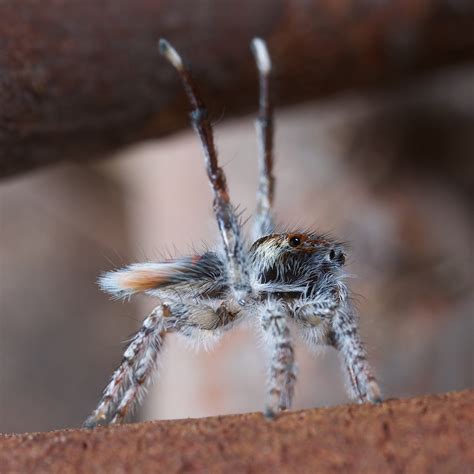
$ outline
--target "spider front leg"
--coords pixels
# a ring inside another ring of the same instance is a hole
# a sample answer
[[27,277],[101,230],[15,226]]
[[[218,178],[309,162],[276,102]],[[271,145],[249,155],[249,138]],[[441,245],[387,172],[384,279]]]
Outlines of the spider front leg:
[[382,402],[382,397],[380,389],[368,362],[365,348],[359,333],[356,316],[353,308],[347,301],[338,310],[331,322],[332,330],[330,334],[330,343],[341,353],[349,379],[352,398],[356,398],[361,403],[368,401],[372,403],[378,403]]
[[342,292],[329,293],[310,300],[296,303],[293,308],[293,317],[300,328],[303,338],[312,349],[318,345],[330,345],[336,348],[341,354],[350,385],[350,395],[361,403],[367,401],[377,403],[382,401],[381,392],[369,365],[364,345],[360,336],[355,312],[347,299],[346,291],[344,288]]
[[266,417],[271,419],[275,417],[279,411],[291,408],[294,392],[294,388],[296,380],[296,367],[294,359],[294,352],[289,328],[287,322],[288,311],[282,303],[276,300],[268,299],[259,309],[260,322],[262,326],[265,340],[270,353],[270,362],[268,388],[266,405],[264,413]]

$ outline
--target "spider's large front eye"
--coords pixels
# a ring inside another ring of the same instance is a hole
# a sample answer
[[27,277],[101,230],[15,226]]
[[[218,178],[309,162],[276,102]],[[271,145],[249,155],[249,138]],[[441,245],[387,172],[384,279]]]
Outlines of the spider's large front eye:
[[328,255],[328,257],[330,261],[342,266],[345,262],[345,255],[343,251],[337,251],[333,249],[331,249]]
[[296,247],[300,245],[301,241],[301,239],[300,238],[296,236],[293,236],[289,238],[289,245],[292,247]]

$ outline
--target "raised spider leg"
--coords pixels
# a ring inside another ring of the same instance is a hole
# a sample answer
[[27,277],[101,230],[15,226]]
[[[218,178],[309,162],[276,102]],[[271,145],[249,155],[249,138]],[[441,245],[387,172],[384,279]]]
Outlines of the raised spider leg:
[[259,114],[256,125],[258,144],[259,180],[257,195],[257,204],[253,232],[254,240],[274,232],[274,221],[272,209],[273,205],[274,189],[275,180],[273,174],[273,137],[274,133],[273,116],[273,107],[270,83],[272,65],[265,41],[259,38],[255,38],[251,44],[251,48],[254,55],[259,75]]
[[280,301],[270,299],[263,303],[259,310],[260,321],[262,326],[266,343],[270,352],[270,362],[267,399],[264,413],[266,417],[271,419],[275,417],[279,411],[291,408],[296,380],[296,367],[294,359],[294,352],[289,328],[286,319],[288,314],[287,310]]
[[339,350],[342,355],[345,367],[349,377],[350,384],[352,391],[351,395],[361,403],[368,401],[374,403],[378,403],[382,402],[382,397],[380,389],[370,367],[368,362],[365,348],[359,333],[355,312],[347,301],[341,308],[339,308],[331,322],[333,330],[331,340],[332,345]]
[[92,428],[103,422],[118,423],[122,422],[131,409],[145,392],[147,383],[156,367],[158,356],[162,349],[166,332],[178,332],[184,335],[195,337],[198,341],[210,336],[216,338],[220,335],[219,330],[224,330],[238,319],[240,308],[229,309],[225,304],[216,303],[215,307],[205,304],[172,302],[157,306],[145,320],[142,327],[131,340],[124,354],[121,365],[117,368],[105,390],[102,398],[97,407],[84,423],[83,427]]
[[238,299],[243,299],[249,293],[249,279],[246,264],[246,254],[244,250],[239,220],[235,210],[230,201],[225,174],[218,164],[217,153],[214,143],[212,127],[208,117],[208,111],[203,101],[199,90],[188,69],[175,49],[165,40],[161,39],[159,43],[159,51],[177,70],[192,108],[191,119],[194,129],[200,137],[204,153],[207,173],[214,195],[213,207],[224,246],[227,261],[228,271],[233,290]]

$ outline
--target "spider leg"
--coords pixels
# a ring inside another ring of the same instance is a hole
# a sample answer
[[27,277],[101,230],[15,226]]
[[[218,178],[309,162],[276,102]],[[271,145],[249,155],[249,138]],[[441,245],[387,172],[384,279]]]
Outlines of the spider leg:
[[380,389],[369,365],[365,348],[359,333],[355,312],[351,306],[346,302],[336,313],[334,317],[331,321],[332,329],[330,336],[330,342],[342,355],[345,368],[348,375],[351,390],[350,395],[362,403],[366,401],[374,403],[378,403],[382,402],[382,397]]
[[291,408],[296,380],[296,368],[290,331],[286,320],[287,314],[287,310],[280,302],[273,300],[268,300],[259,309],[260,322],[262,326],[265,339],[270,352],[270,365],[267,396],[265,411],[265,416],[271,419],[275,417],[279,411]]
[[103,422],[108,422],[111,418],[113,423],[117,422],[125,416],[128,409],[138,394],[144,392],[147,380],[150,374],[156,366],[157,358],[163,347],[165,332],[164,318],[169,314],[169,308],[165,305],[158,305],[145,320],[141,328],[135,335],[125,350],[120,366],[115,370],[109,383],[105,389],[102,398],[97,407],[84,423],[82,427],[92,428]]
[[369,401],[375,403],[382,401],[381,393],[367,360],[366,351],[359,333],[356,314],[354,310],[347,299],[346,291],[344,289],[340,294],[342,301],[332,295],[328,296],[321,296],[305,302],[299,302],[292,307],[292,316],[300,329],[303,337],[307,344],[312,348],[318,345],[330,345],[336,348],[342,355],[344,368],[346,372],[351,396],[360,402]]
[[258,144],[259,180],[257,195],[257,203],[253,234],[254,240],[274,232],[274,221],[272,209],[273,205],[274,189],[275,180],[273,174],[273,137],[274,133],[273,108],[272,98],[270,84],[272,65],[265,41],[259,38],[254,38],[251,44],[251,48],[255,58],[259,75],[259,114],[256,125]]
[[244,298],[249,291],[249,279],[246,267],[246,255],[244,250],[239,220],[235,210],[230,201],[225,174],[218,164],[217,153],[214,142],[212,127],[208,116],[208,112],[199,90],[188,69],[175,49],[166,41],[166,40],[161,39],[159,43],[159,51],[177,70],[192,108],[191,119],[193,126],[200,138],[203,149],[207,174],[214,194],[213,208],[221,235],[224,247],[230,279],[234,290],[239,299]]
[[164,339],[167,332],[177,332],[196,339],[200,342],[218,338],[221,330],[229,329],[232,323],[237,320],[241,309],[236,303],[232,308],[230,301],[226,304],[220,303],[211,304],[178,302],[167,302],[156,307],[145,320],[142,327],[133,338],[125,351],[121,364],[116,370],[104,391],[103,396],[97,407],[82,425],[87,428],[92,428],[103,422],[108,423],[120,423],[145,393],[147,385],[157,365],[157,359],[163,347]]

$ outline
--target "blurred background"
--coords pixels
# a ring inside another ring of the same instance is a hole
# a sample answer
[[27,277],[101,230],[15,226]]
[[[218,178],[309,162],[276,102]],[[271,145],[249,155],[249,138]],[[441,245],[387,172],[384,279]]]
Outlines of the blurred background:
[[[386,399],[457,390],[473,386],[474,277],[474,65],[465,63],[370,88],[357,88],[276,108],[276,209],[279,222],[314,227],[351,243],[348,266],[361,317],[361,329]],[[0,185],[0,426],[2,432],[39,431],[78,426],[95,406],[110,375],[120,361],[125,343],[155,302],[142,297],[125,304],[112,301],[99,291],[95,281],[101,272],[144,259],[157,260],[164,254],[186,254],[192,246],[216,242],[217,236],[199,142],[189,127],[170,136],[135,144],[93,160],[65,162],[3,180]],[[135,419],[158,419],[194,417],[262,410],[265,391],[265,359],[254,335],[243,327],[228,333],[211,353],[195,352],[174,334],[169,337],[157,379]],[[243,208],[245,217],[252,218],[257,180],[255,122],[257,83],[255,77],[255,113],[236,118],[226,111],[225,99],[210,107],[221,163],[227,173],[232,200]],[[347,403],[337,354],[329,349],[316,356],[297,342],[299,373],[295,409]],[[275,88],[280,91],[282,75],[277,74]],[[279,53],[273,55],[275,65],[283,60]]]

